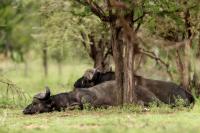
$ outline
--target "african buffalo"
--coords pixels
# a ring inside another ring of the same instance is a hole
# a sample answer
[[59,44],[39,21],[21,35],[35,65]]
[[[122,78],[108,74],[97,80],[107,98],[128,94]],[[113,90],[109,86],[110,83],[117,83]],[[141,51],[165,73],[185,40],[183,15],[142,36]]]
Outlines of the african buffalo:
[[[59,111],[63,110],[67,108],[72,108],[72,110],[74,106],[78,106],[81,110],[82,109],[84,104],[87,103],[94,107],[101,107],[114,106],[118,105],[116,93],[117,93],[117,86],[116,81],[112,80],[114,81],[107,81],[103,83],[89,88],[77,89],[73,91],[66,93],[61,93],[56,95],[50,96],[50,91],[47,87],[46,92],[47,93],[40,93],[34,96],[32,103],[25,108],[23,112],[25,114],[30,114],[41,113],[46,112]],[[194,103],[194,99],[192,95],[185,90],[179,87],[175,88],[174,87],[176,86],[172,85],[171,84],[171,88],[165,87],[158,89],[156,89],[148,87],[149,84],[147,83],[143,86],[140,85],[136,85],[136,94],[138,102],[138,103],[142,103],[144,106],[148,106],[150,103],[155,102],[159,104],[161,102],[175,106],[176,106],[176,99],[182,99],[184,102],[184,106],[188,106],[192,103]],[[158,84],[154,83],[155,88],[160,86]],[[165,92],[163,93],[160,92]]]
[[74,84],[74,88],[88,88],[104,82],[107,81],[114,80],[115,78],[115,73],[113,72],[109,72],[103,73],[99,71],[96,69],[90,69],[86,71],[82,77],[77,80]]
[[[91,106],[96,107],[112,106],[116,105],[116,100],[113,92],[114,88],[113,83],[105,83],[100,85],[86,89],[84,88],[79,90],[75,90],[67,93],[61,93],[56,95],[52,95],[51,97],[50,89],[47,88],[45,93],[40,93],[34,96],[33,99],[32,103],[25,108],[23,112],[25,114],[30,114],[41,113],[46,112],[59,111],[63,110],[67,108],[74,108],[72,107],[77,106],[81,109],[83,108],[83,104],[85,103],[89,103]],[[108,89],[108,88],[112,88],[113,89]]]
[[[153,93],[156,97],[158,99],[163,102],[167,104],[175,104],[177,97],[180,96],[180,98],[187,99],[189,103],[194,102],[194,99],[192,95],[185,89],[172,82],[156,80],[148,79],[144,78],[141,76],[135,75],[135,80],[136,86],[140,86],[140,88],[142,87],[148,90],[149,92]],[[114,72],[101,73],[96,71],[97,72],[90,73],[92,78],[90,80],[88,77],[84,77],[89,83],[90,81],[90,88],[92,85],[96,85],[103,82],[116,79],[115,78],[115,76]],[[80,89],[84,88],[85,83],[80,81],[82,80],[78,80],[74,86],[76,87],[77,82],[79,82],[80,83],[78,88],[75,88],[76,89]],[[140,95],[139,92],[138,95]],[[87,75],[89,75],[88,73]],[[176,98],[173,98],[174,97]]]
[[69,107],[71,103],[76,103],[75,101],[73,102],[71,101],[74,100],[69,98],[69,93],[62,93],[55,95],[51,96],[51,93],[49,88],[47,86],[45,93],[40,93],[34,96],[33,99],[32,103],[25,108],[23,112],[25,114],[31,114],[47,112],[52,112],[54,110],[60,111],[61,110],[64,108]]

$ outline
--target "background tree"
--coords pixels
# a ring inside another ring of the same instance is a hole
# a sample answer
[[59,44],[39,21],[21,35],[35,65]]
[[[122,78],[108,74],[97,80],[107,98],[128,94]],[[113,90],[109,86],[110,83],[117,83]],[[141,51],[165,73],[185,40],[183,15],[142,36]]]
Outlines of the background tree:
[[115,69],[116,79],[118,86],[118,90],[115,91],[119,92],[117,96],[120,104],[124,103],[128,103],[137,102],[137,99],[134,92],[135,92],[134,78],[135,70],[134,72],[135,56],[138,51],[138,43],[137,39],[136,34],[141,24],[142,20],[142,19],[145,15],[144,11],[144,7],[145,1],[125,1],[109,0],[102,2],[104,1],[82,0],[78,0],[76,1],[83,5],[96,16],[99,17],[102,22],[106,22],[109,26],[111,33],[111,38],[113,54],[115,65]]
[[[67,49],[66,45],[70,46],[71,51],[76,52],[80,50],[80,54],[84,51],[79,49],[81,48],[85,50],[85,51],[94,63],[94,67],[99,69],[102,71],[108,71],[110,68],[111,48],[109,44],[110,42],[108,31],[106,29],[108,28],[104,24],[98,23],[100,22],[93,18],[96,18],[90,14],[85,13],[85,14],[81,13],[84,8],[74,10],[72,7],[77,6],[61,0],[57,1],[46,0],[41,3],[41,8],[40,12],[42,20],[41,27],[43,28],[38,28],[42,30],[43,36],[38,34],[39,39],[42,44],[45,42],[47,47],[56,48],[62,47]],[[45,39],[45,41],[43,43],[41,39]],[[54,57],[59,57],[54,54],[53,58]],[[41,33],[41,31],[38,32]]]
[[9,0],[2,0],[0,6],[0,16],[1,14],[0,23],[0,28],[1,26],[0,35],[1,33],[0,40],[0,50],[2,54],[3,52],[6,58],[10,58],[14,61],[19,62],[25,62],[25,76],[28,73],[26,56],[31,48],[33,39],[31,35],[33,26],[36,22],[37,18],[32,11],[36,9],[37,5],[38,4],[35,4],[31,1],[26,2]]
[[[192,52],[195,46],[193,45],[192,41],[194,41],[195,37],[198,32],[198,23],[197,25],[198,19],[197,14],[199,14],[199,5],[198,1],[173,1],[175,2],[169,1],[166,0],[158,2],[152,1],[149,7],[149,12],[150,14],[146,20],[146,22],[151,22],[151,25],[147,23],[147,27],[151,30],[151,34],[152,33],[158,37],[160,37],[166,41],[161,45],[165,44],[165,53],[167,48],[168,50],[166,51],[171,53],[167,55],[170,59],[171,64],[177,64],[176,71],[178,72],[180,81],[181,81],[182,86],[189,89],[190,87],[191,78],[190,75],[193,70],[191,64],[195,54]],[[158,8],[152,8],[154,7],[160,7]],[[173,63],[174,60],[177,63]]]

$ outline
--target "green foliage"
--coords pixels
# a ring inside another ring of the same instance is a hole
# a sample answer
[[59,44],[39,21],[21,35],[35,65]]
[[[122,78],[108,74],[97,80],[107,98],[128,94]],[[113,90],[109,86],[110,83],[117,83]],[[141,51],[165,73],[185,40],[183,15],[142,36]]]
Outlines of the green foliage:
[[33,13],[32,12],[34,8],[35,10],[34,3],[29,1],[29,2],[24,3],[21,1],[6,0],[6,2],[3,0],[1,5],[0,12],[0,17],[1,15],[0,22],[0,27],[2,27],[0,30],[1,35],[0,44],[0,52],[8,52],[11,54],[11,58],[16,61],[23,61],[24,59],[24,54],[26,54],[30,49],[33,40],[31,36],[32,29],[32,25],[33,25],[35,21],[35,17]]

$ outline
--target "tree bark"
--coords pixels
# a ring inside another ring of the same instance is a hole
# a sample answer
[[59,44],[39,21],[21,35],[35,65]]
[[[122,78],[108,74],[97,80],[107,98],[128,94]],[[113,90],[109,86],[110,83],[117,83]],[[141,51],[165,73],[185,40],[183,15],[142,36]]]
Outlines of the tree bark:
[[181,83],[184,88],[189,89],[190,77],[189,73],[189,69],[190,59],[189,60],[190,54],[190,47],[192,42],[190,41],[192,40],[187,40],[184,48],[184,56],[183,65],[182,76],[181,80],[182,79]]
[[10,40],[6,40],[5,43],[5,49],[4,54],[6,58],[10,57],[12,50],[12,46],[9,41]]
[[115,65],[115,75],[119,91],[118,92],[119,104],[126,104],[135,103],[137,102],[137,98],[135,94],[135,89],[134,74],[135,50],[136,42],[135,44],[136,38],[134,32],[134,30],[128,25],[132,22],[130,22],[124,18],[121,19],[123,19],[121,22],[119,21],[121,23],[119,27],[114,24],[111,25],[112,29],[111,33],[112,35],[112,40],[113,54]]
[[181,85],[182,86],[186,89],[189,89],[190,79],[189,69],[190,61],[190,51],[191,47],[190,47],[192,42],[191,42],[190,38],[189,40],[185,41],[184,48],[183,46],[183,50],[182,53],[183,51],[182,57],[180,51],[181,50],[177,50],[177,66],[179,73],[180,77]]
[[134,92],[135,92],[134,78],[133,74],[134,76],[134,46],[130,43],[128,43],[126,47],[125,53],[124,66],[125,64],[124,69],[124,81],[125,79],[124,86],[124,102],[128,103],[132,103],[136,102],[136,97]]
[[185,42],[183,53],[184,53],[183,58],[183,68],[182,72],[181,81],[182,86],[186,89],[189,89],[190,79],[190,72],[189,68],[190,62],[190,55],[192,43],[192,33],[190,19],[190,12],[188,8],[187,8],[184,13],[185,29],[187,34],[186,38],[188,39]]
[[115,77],[117,78],[115,78],[117,85],[117,89],[115,93],[117,98],[117,103],[121,105],[123,105],[123,104],[124,89],[123,84],[124,81],[123,76],[124,78],[123,73],[124,75],[123,71],[123,67],[124,67],[122,62],[123,60],[123,47],[122,42],[123,41],[119,40],[119,33],[121,29],[120,27],[116,27],[115,23],[114,23],[112,24],[111,25],[111,32],[112,36],[111,34],[112,39],[111,37],[113,52],[113,57],[115,65]]

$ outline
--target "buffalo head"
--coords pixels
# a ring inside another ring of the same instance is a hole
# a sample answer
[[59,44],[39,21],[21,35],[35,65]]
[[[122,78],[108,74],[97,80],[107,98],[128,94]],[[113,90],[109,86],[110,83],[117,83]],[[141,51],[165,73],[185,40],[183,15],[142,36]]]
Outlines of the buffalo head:
[[46,88],[46,92],[44,93],[40,93],[34,96],[33,99],[32,103],[27,106],[23,111],[24,114],[33,114],[37,113],[50,112],[52,111],[51,99],[50,98],[51,93],[49,88],[47,86]]
[[74,85],[75,88],[87,88],[91,87],[95,85],[94,83],[94,79],[96,74],[98,71],[97,69],[89,69],[85,71],[84,75],[75,82]]
[[95,74],[98,72],[98,69],[90,69],[86,70],[83,76],[84,78],[85,79],[89,81],[93,79]]

